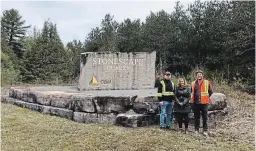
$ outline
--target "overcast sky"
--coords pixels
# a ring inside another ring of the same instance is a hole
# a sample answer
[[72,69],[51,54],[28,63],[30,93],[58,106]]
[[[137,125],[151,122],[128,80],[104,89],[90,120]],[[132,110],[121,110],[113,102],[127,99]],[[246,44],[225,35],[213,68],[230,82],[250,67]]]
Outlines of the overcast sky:
[[[162,10],[162,9],[170,13],[174,10],[175,1],[123,1],[125,0],[119,1],[73,1],[19,1],[1,1],[1,12],[13,8],[18,10],[21,15],[28,25],[35,26],[40,29],[42,28],[43,22],[49,18],[51,21],[57,24],[57,28],[63,43],[66,44],[74,39],[84,41],[91,29],[95,27],[100,26],[102,20],[107,13],[114,15],[114,19],[121,23],[125,18],[136,19],[141,19],[144,23],[146,16],[150,15],[150,11],[156,12]],[[193,0],[181,0],[181,3],[186,9],[188,4],[193,3]]]

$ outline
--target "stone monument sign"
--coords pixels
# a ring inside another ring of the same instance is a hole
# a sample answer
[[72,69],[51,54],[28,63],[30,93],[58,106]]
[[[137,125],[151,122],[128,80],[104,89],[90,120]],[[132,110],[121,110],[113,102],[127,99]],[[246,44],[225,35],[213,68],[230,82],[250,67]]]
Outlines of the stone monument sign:
[[133,52],[129,53],[111,52],[87,52],[81,54],[80,75],[79,80],[78,87],[81,91],[88,90],[120,90],[143,89],[153,89],[155,81],[155,69],[156,51],[152,52]]

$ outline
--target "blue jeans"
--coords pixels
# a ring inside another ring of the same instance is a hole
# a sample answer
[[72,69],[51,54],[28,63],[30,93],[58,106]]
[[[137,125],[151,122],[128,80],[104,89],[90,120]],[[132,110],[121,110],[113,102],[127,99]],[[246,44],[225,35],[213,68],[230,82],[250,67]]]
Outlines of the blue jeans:
[[173,103],[172,102],[164,101],[163,100],[163,105],[161,106],[160,121],[160,127],[164,127],[164,122],[165,114],[167,114],[166,119],[166,126],[171,126],[172,116]]

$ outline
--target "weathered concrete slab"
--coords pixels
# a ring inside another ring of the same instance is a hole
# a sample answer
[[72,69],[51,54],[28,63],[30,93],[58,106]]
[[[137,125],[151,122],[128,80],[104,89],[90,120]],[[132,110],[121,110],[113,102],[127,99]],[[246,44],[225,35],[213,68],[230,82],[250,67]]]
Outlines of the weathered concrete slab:
[[153,89],[155,81],[155,68],[156,52],[142,52],[122,53],[118,52],[114,53],[108,52],[87,52],[81,54],[80,76],[78,86],[79,89],[83,91],[86,90],[95,90],[93,89],[101,90],[112,89],[110,90],[139,89]]

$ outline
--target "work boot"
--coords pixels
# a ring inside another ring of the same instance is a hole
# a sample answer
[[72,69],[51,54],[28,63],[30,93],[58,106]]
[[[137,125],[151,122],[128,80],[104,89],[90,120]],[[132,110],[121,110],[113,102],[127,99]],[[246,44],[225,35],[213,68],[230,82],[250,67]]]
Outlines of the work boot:
[[206,131],[204,131],[203,134],[204,136],[208,136],[208,132]]
[[169,130],[170,130],[170,126],[166,126],[166,129]]

